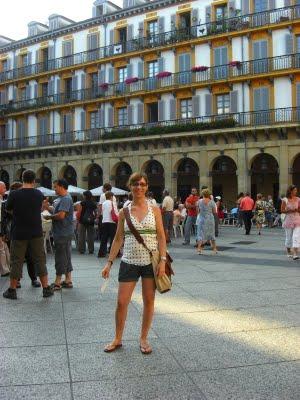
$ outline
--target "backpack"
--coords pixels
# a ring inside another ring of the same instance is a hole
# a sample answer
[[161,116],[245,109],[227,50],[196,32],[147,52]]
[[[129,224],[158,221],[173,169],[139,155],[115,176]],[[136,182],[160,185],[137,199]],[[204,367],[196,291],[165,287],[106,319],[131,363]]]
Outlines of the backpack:
[[83,206],[82,209],[80,221],[83,225],[93,225],[95,221],[95,214],[93,209],[89,208]]

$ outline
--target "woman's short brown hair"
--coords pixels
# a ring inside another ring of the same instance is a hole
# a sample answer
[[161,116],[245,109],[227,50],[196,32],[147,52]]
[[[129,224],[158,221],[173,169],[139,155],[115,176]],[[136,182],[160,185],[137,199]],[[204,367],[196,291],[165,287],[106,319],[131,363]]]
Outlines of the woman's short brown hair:
[[211,193],[209,189],[207,188],[206,188],[201,191],[203,192],[201,192],[203,197],[205,198],[209,198],[211,195]]
[[146,174],[145,173],[141,173],[135,172],[130,177],[127,184],[128,188],[134,184],[135,182],[139,182],[142,179],[144,179],[148,187],[148,178]]

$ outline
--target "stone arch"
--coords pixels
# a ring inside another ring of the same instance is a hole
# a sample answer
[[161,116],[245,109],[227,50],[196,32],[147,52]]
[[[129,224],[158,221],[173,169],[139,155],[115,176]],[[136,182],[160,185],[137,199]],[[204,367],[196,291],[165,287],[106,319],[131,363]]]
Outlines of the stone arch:
[[73,166],[69,165],[67,165],[62,168],[60,173],[60,177],[64,178],[68,183],[70,185],[77,186],[77,175],[76,171]]
[[26,169],[23,167],[22,167],[18,169],[15,174],[15,180],[20,181],[22,181],[22,175],[23,173]]
[[159,161],[155,160],[151,160],[144,164],[142,171],[145,172],[148,178],[149,182],[149,191],[153,192],[154,198],[159,202],[163,201],[162,200],[162,193],[165,187],[165,181],[164,170],[163,166]]
[[39,180],[39,185],[50,189],[52,188],[52,173],[50,169],[48,167],[44,166],[40,168],[37,173],[37,177]]
[[277,159],[273,155],[266,153],[260,153],[253,158],[251,164],[250,170],[251,178],[251,194],[253,198],[256,198],[257,193],[261,193],[265,196],[269,195],[269,194],[273,196],[273,199],[277,199],[279,192],[279,167]]
[[127,185],[129,178],[132,173],[132,169],[130,165],[128,163],[121,161],[123,162],[121,162],[114,166],[113,171],[114,171],[113,175],[115,176],[115,185],[116,187],[124,190],[128,190]]
[[9,189],[10,183],[10,179],[9,174],[6,170],[2,169],[0,171],[0,180],[5,183],[7,191]]
[[87,167],[87,173],[88,189],[90,190],[99,187],[103,185],[103,171],[101,166],[95,163],[91,164]]
[[298,153],[295,157],[293,161],[291,169],[292,175],[292,183],[297,186],[298,190],[300,190],[300,153]]
[[212,184],[212,188],[213,196],[221,196],[223,201],[227,207],[232,208],[235,204],[238,189],[237,176],[237,166],[235,162],[230,156],[222,155],[213,160],[211,170]]
[[195,160],[191,158],[186,157],[182,159],[177,163],[177,172],[176,170],[177,178],[177,195],[183,202],[191,192],[191,190],[194,186],[199,191],[199,168]]

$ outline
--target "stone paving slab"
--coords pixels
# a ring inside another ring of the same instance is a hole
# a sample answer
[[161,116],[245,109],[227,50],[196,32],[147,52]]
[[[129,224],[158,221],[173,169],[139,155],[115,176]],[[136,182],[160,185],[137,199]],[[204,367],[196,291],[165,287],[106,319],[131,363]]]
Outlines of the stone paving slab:
[[51,400],[70,400],[72,399],[70,383],[61,384],[55,383],[57,384],[47,385],[40,384],[36,385],[18,386],[0,387],[0,399],[3,400],[11,399],[16,400],[40,400],[44,399]]

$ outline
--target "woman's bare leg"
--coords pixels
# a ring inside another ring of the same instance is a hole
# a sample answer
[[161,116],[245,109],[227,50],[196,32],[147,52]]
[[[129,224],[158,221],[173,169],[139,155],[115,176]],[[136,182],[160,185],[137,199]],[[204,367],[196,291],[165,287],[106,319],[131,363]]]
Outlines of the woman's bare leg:
[[140,339],[140,343],[141,347],[142,347],[148,351],[152,351],[147,340],[148,335],[152,322],[154,311],[155,289],[155,283],[154,279],[148,278],[143,278],[142,281],[142,285],[143,307],[143,317],[141,331]]

